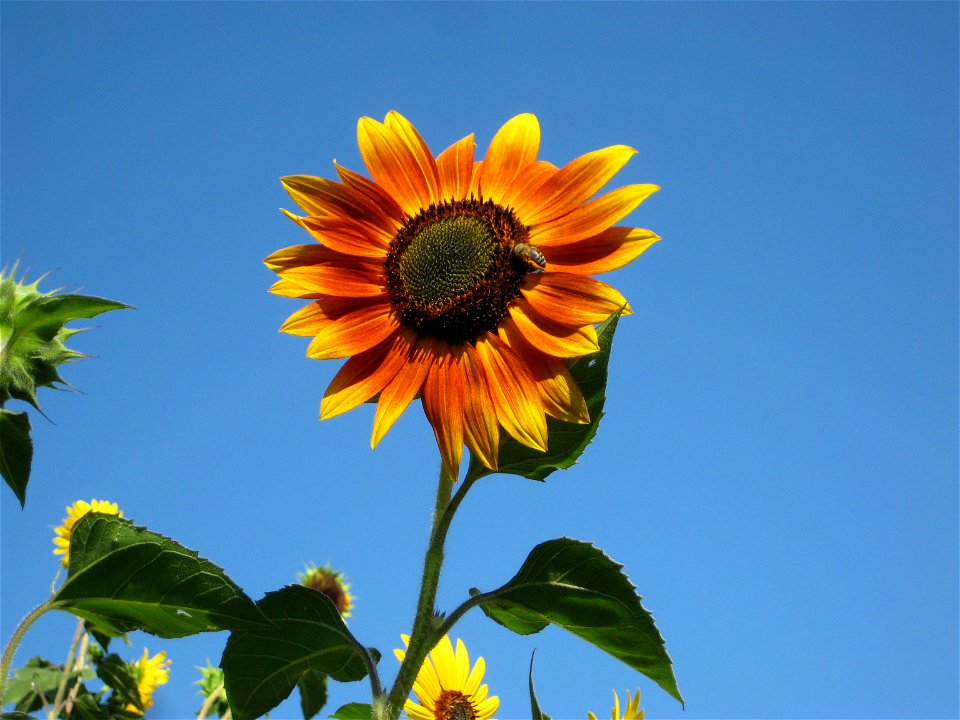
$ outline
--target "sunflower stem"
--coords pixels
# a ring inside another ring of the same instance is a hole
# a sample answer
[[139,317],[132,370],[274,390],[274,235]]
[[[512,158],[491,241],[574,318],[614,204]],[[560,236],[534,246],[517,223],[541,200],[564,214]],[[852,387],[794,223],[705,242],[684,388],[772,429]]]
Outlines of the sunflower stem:
[[14,631],[0,659],[0,706],[2,706],[2,699],[5,693],[11,665],[16,651],[25,633],[33,623],[51,607],[50,601],[46,601],[32,610],[21,622]]
[[416,613],[405,657],[385,704],[377,715],[380,720],[397,720],[423,663],[438,639],[434,618],[435,601],[444,554],[444,544],[453,514],[463,495],[464,487],[460,488],[456,502],[451,501],[452,488],[455,480],[441,465],[436,503],[434,511],[429,544],[425,554],[423,574]]

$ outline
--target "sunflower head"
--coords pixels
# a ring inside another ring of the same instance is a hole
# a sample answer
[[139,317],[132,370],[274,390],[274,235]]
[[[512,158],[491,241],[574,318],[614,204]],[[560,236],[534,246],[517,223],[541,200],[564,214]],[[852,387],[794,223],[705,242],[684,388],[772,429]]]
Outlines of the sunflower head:
[[[622,717],[620,714],[620,705],[619,698],[615,690],[613,691],[614,699],[614,705],[611,711],[612,720],[643,720],[644,716],[644,710],[639,707],[640,701],[640,690],[638,689],[635,696],[631,698],[629,690],[626,691],[627,704]],[[597,718],[592,712],[588,712],[588,720],[597,720]]]
[[[404,711],[413,720],[489,720],[499,706],[499,697],[488,697],[488,686],[482,683],[485,666],[484,657],[478,657],[472,669],[467,650],[463,642],[458,638],[455,651],[448,636],[444,636],[423,663],[413,687],[419,703],[409,699],[405,702]],[[406,655],[405,650],[395,649],[394,654],[402,662]],[[403,634],[402,638],[405,646],[409,644],[409,637]]]
[[[132,664],[133,671],[137,679],[137,686],[143,711],[150,709],[153,704],[153,694],[159,686],[167,683],[169,679],[169,668],[172,662],[167,656],[165,652],[161,651],[152,657],[149,656],[148,650],[144,649],[143,655],[137,662]],[[139,709],[134,704],[128,704],[125,709],[130,712],[139,713]]]
[[318,591],[326,595],[333,603],[343,619],[349,617],[355,600],[350,592],[350,585],[343,574],[333,569],[328,565],[318,567],[312,564],[308,564],[304,573],[298,573],[298,580],[300,584]]
[[66,508],[67,516],[63,520],[61,525],[55,528],[53,542],[56,546],[53,552],[56,555],[63,555],[62,562],[64,567],[69,567],[69,550],[72,528],[80,518],[90,512],[95,512],[116,515],[123,518],[123,512],[119,510],[118,504],[102,500],[93,499],[88,503],[80,499]]
[[280,329],[312,338],[306,354],[317,359],[348,358],[324,394],[319,415],[327,419],[378,397],[371,442],[374,448],[413,399],[419,396],[438,443],[446,472],[456,479],[464,443],[487,468],[496,469],[502,430],[524,445],[544,452],[548,446],[546,416],[574,423],[590,422],[586,401],[568,369],[569,361],[598,351],[596,325],[617,311],[631,312],[624,297],[612,287],[589,276],[625,266],[659,238],[648,230],[614,226],[656,189],[655,185],[631,185],[594,197],[636,152],[631,147],[615,146],[583,155],[561,168],[537,158],[541,131],[535,115],[514,116],[497,132],[482,159],[474,159],[474,137],[470,134],[435,156],[411,123],[398,113],[390,111],[383,122],[361,117],[357,141],[371,179],[337,165],[338,181],[302,175],[283,178],[284,186],[306,215],[284,212],[316,241],[277,251],[264,262],[281,277],[270,289],[277,294],[313,301],[290,317]]

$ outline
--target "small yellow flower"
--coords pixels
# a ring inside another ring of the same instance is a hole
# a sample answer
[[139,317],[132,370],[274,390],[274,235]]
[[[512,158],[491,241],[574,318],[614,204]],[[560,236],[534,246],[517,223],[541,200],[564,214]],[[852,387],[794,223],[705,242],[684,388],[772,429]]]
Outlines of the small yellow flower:
[[354,603],[354,598],[350,591],[350,584],[346,582],[346,576],[327,565],[320,567],[310,564],[305,567],[305,573],[298,573],[298,580],[300,584],[318,591],[324,594],[332,601],[343,619],[349,617]]
[[[488,697],[488,686],[481,683],[485,669],[485,660],[480,656],[471,670],[468,652],[463,642],[458,639],[455,652],[448,636],[444,636],[423,663],[413,687],[420,704],[408,699],[403,709],[412,720],[489,720],[500,705],[498,696]],[[402,650],[394,650],[396,657],[402,662],[406,653]],[[401,635],[405,646],[409,644],[409,636]]]
[[[643,720],[644,716],[644,711],[639,707],[640,701],[640,690],[638,689],[635,697],[631,698],[630,692],[626,690],[627,698],[627,703],[624,714],[621,719],[620,710],[620,705],[617,693],[614,690],[614,706],[612,709],[612,720]],[[588,712],[588,720],[597,720],[597,718],[592,712]]]
[[92,499],[89,503],[82,500],[76,501],[73,505],[66,508],[67,517],[63,519],[61,526],[55,528],[56,537],[53,538],[53,542],[57,547],[53,550],[54,555],[63,554],[62,562],[64,567],[69,567],[69,550],[72,528],[79,519],[90,512],[95,512],[116,515],[123,518],[123,512],[119,511],[117,503],[113,503],[103,500]]
[[[167,683],[169,679],[169,668],[172,661],[166,657],[166,653],[161,651],[151,658],[145,648],[142,658],[133,665],[134,671],[137,676],[137,685],[143,712],[152,707],[153,703],[153,694],[159,686]],[[141,712],[132,704],[128,704],[125,709],[135,713]]]

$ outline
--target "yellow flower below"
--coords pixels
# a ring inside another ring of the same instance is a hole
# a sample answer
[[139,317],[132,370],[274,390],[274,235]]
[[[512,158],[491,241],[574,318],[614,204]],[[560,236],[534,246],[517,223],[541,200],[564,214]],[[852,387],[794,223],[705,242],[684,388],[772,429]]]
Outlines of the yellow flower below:
[[123,518],[123,513],[118,508],[118,504],[102,500],[91,499],[90,504],[80,499],[66,509],[67,517],[63,519],[62,524],[55,529],[55,536],[52,541],[56,546],[53,552],[56,555],[63,555],[62,562],[64,567],[69,567],[69,549],[72,529],[78,520],[89,512],[113,514]]
[[[626,690],[627,704],[623,716],[620,715],[620,705],[619,698],[615,690],[614,692],[614,705],[611,716],[613,720],[643,720],[644,716],[644,710],[639,707],[640,703],[640,690],[638,689],[635,697],[631,698],[630,692]],[[597,718],[592,712],[588,712],[588,720],[597,720]]]
[[[163,650],[151,658],[147,649],[144,649],[143,657],[132,666],[137,677],[137,685],[143,711],[144,712],[153,706],[153,694],[159,686],[167,683],[169,679],[169,668],[172,662]],[[128,704],[124,710],[135,713],[141,712],[132,704]]]
[[[481,683],[485,669],[484,657],[478,657],[472,670],[468,653],[462,640],[457,639],[455,652],[449,636],[444,636],[423,663],[413,686],[419,704],[409,699],[405,702],[404,709],[408,717],[414,720],[489,720],[500,705],[498,696],[488,697],[488,686]],[[402,662],[406,654],[404,650],[396,649],[394,654]],[[401,635],[406,647],[409,643],[409,636]]]

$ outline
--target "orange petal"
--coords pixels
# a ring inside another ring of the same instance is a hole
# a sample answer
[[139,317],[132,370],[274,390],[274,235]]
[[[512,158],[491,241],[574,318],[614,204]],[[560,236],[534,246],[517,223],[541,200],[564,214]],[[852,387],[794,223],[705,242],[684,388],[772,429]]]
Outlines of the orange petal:
[[331,180],[311,176],[299,175],[281,178],[282,183],[294,201],[310,215],[320,217],[331,216],[340,217],[372,225],[388,235],[395,229],[396,225],[380,208],[361,193],[357,193],[347,186]]
[[538,387],[545,412],[550,415],[565,422],[582,423],[590,422],[589,411],[584,397],[579,387],[567,368],[566,360],[542,354],[535,348],[519,333],[515,324],[505,322],[501,327],[501,336],[513,350],[523,357]]
[[631,313],[626,300],[621,293],[611,286],[587,276],[555,272],[527,274],[522,291],[523,296],[538,313],[560,324],[580,326],[602,322],[623,306],[627,315]]
[[409,404],[420,392],[434,356],[423,347],[415,345],[413,336],[407,336],[406,346],[398,346],[395,351],[403,356],[404,362],[394,378],[381,390],[374,419],[371,440],[371,448],[375,448],[391,427],[402,414]]
[[357,261],[349,262],[329,262],[324,264],[289,268],[277,271],[281,277],[307,290],[326,295],[341,297],[386,297],[382,265]]
[[396,111],[389,111],[385,118],[385,125],[396,133],[405,143],[420,168],[427,185],[432,203],[440,200],[440,180],[437,165],[433,155],[422,137],[408,120]]
[[627,162],[637,152],[633,148],[618,145],[588,153],[574,160],[558,171],[533,193],[527,195],[525,201],[516,207],[516,211],[528,225],[538,224],[567,214],[588,200],[606,184]]
[[322,293],[315,292],[290,281],[281,278],[277,281],[269,288],[269,292],[277,295],[301,299],[315,299],[323,297]]
[[540,127],[537,119],[533,114],[525,113],[508,120],[496,134],[491,142],[484,159],[479,182],[480,194],[486,199],[491,199],[499,203],[504,193],[519,173],[530,163],[535,162],[540,143]]
[[545,415],[536,385],[528,370],[524,359],[516,354],[496,336],[489,335],[476,343],[477,354],[486,377],[489,390],[499,421],[506,431],[520,443],[541,451],[546,451],[548,441]]
[[516,324],[517,328],[530,342],[535,347],[540,349],[543,353],[558,357],[578,357],[599,351],[596,329],[590,325],[572,329],[566,326],[560,325],[544,317],[531,308],[530,304],[523,298],[518,298],[510,308],[510,320]]
[[[334,318],[321,325],[307,350],[306,356],[317,359],[329,359],[347,357],[365,351],[382,342],[396,330],[399,324],[391,312],[389,302],[375,302],[367,305],[361,305],[356,309]],[[329,299],[321,301],[321,309],[328,305]],[[357,304],[352,298],[350,302]]]
[[345,260],[349,258],[326,247],[312,243],[313,244],[298,245],[284,248],[273,253],[263,260],[264,264],[270,269],[276,271],[281,269],[307,265],[314,265],[334,260]]
[[483,161],[475,161],[471,175],[469,194],[470,197],[480,197],[480,178],[482,173]]
[[350,357],[334,377],[324,394],[320,410],[320,419],[327,419],[348,411],[365,402],[382,390],[396,375],[403,363],[403,354],[395,351],[398,344],[405,345],[405,341],[400,341],[398,332],[391,342],[383,342],[366,351]]
[[390,195],[374,182],[361,175],[334,162],[338,175],[344,184],[368,198],[375,206],[379,208],[390,218],[395,221],[398,229],[404,216],[404,212]]
[[437,158],[436,163],[439,171],[441,200],[460,200],[467,197],[473,172],[475,143],[474,135],[470,134],[446,149]]
[[299,219],[299,224],[305,229],[320,243],[341,254],[360,257],[383,259],[386,255],[391,237],[370,225],[338,217],[306,217]]
[[451,349],[444,343],[437,343],[435,353],[436,360],[432,364],[423,386],[422,403],[425,414],[435,433],[445,469],[452,479],[457,479],[462,455],[464,395],[463,380],[454,360]]
[[522,223],[526,225],[531,224],[525,216],[518,211],[518,207],[526,202],[526,198],[535,193],[539,187],[549,180],[559,171],[557,167],[548,161],[536,161],[527,165],[516,177],[504,193],[501,202],[504,206],[514,209]]
[[575,242],[602,232],[631,212],[650,195],[659,189],[657,185],[644,184],[626,186],[603,195],[596,199],[581,205],[566,215],[533,227],[531,231],[531,241],[543,248]]
[[659,240],[659,236],[648,230],[618,226],[611,228],[596,235],[574,243],[553,246],[550,250],[549,262],[552,269],[562,272],[590,275],[610,271],[625,266]]
[[363,117],[358,124],[358,142],[361,155],[373,179],[393,197],[402,210],[411,215],[426,207],[435,199],[431,194],[427,179],[405,140],[397,135],[395,131],[368,117]]
[[482,367],[482,363],[473,346],[466,343],[464,354],[460,360],[465,384],[464,430],[466,443],[478,460],[491,470],[496,470],[498,466],[499,438],[499,424]]

